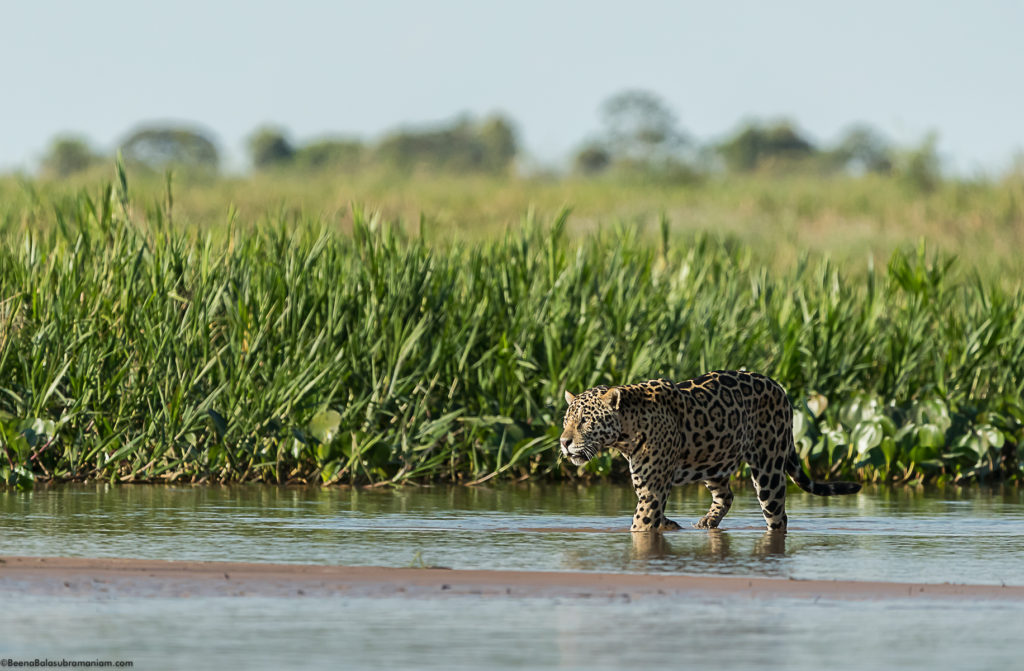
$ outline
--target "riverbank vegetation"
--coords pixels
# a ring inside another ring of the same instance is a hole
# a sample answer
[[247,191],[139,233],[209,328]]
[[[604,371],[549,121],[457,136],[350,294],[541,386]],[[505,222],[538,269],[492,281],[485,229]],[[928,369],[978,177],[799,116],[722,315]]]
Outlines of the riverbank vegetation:
[[617,476],[625,464],[606,455],[577,470],[557,458],[563,390],[661,377],[684,379],[714,368],[746,368],[767,373],[785,384],[796,406],[798,450],[813,475],[882,482],[1019,480],[1024,416],[1024,290],[1019,255],[1024,194],[1017,183],[946,183],[926,192],[880,176],[741,178],[672,186],[656,182],[467,178],[312,180],[255,177],[235,180],[141,179],[130,187],[120,165],[114,185],[0,179],[0,479],[24,487],[37,480],[370,483]]

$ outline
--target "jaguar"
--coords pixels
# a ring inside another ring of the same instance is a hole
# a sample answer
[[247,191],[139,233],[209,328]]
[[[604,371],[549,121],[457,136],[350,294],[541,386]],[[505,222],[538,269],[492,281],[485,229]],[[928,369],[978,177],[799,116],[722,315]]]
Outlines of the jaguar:
[[567,407],[560,439],[561,455],[576,466],[584,464],[606,448],[616,448],[628,461],[632,484],[638,500],[631,527],[634,532],[675,530],[682,527],[666,517],[665,507],[672,486],[702,481],[713,496],[710,510],[693,526],[708,529],[717,528],[734,501],[729,478],[743,462],[749,465],[754,487],[768,530],[786,531],[788,522],[785,506],[787,475],[803,490],[821,496],[855,494],[862,486],[853,482],[815,482],[803,469],[793,441],[793,407],[783,387],[771,378],[754,372],[718,370],[679,383],[663,379],[618,386],[596,386],[577,395],[565,391]]

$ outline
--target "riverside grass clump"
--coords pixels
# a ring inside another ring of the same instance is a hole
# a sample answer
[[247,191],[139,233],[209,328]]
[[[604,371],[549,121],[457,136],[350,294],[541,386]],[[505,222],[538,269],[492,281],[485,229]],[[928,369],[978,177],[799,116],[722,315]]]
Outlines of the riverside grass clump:
[[146,209],[129,200],[122,173],[119,187],[51,202],[55,225],[0,233],[0,479],[9,486],[68,480],[314,483],[384,483],[605,476],[625,468],[606,454],[579,470],[557,459],[563,391],[661,377],[684,379],[714,368],[746,368],[770,374],[785,385],[794,401],[798,450],[814,477],[832,476],[882,482],[1020,479],[1024,375],[1024,294],[1018,285],[981,280],[922,247],[894,253],[886,268],[865,268],[848,278],[828,260],[803,257],[784,273],[768,271],[747,246],[707,233],[673,235],[663,220],[660,239],[648,240],[629,225],[609,226],[571,242],[565,234],[568,211],[545,223],[528,216],[489,241],[430,243],[356,207],[348,234],[314,218],[269,215],[244,231],[230,223],[217,231],[187,232],[169,224],[172,198]]

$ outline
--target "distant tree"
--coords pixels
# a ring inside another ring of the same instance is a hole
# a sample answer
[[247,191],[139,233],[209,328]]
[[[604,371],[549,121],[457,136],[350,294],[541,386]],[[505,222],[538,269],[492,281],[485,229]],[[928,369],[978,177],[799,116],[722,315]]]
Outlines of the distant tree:
[[362,165],[366,151],[364,144],[359,140],[351,139],[321,139],[302,146],[296,150],[293,163],[297,167],[311,171],[334,170],[350,172],[356,170]]
[[613,161],[643,166],[678,158],[681,150],[688,143],[685,134],[679,130],[675,115],[663,100],[651,92],[640,90],[629,90],[612,96],[601,106],[601,115],[605,129],[606,141]]
[[769,166],[790,165],[815,156],[817,150],[811,142],[799,134],[789,122],[783,121],[767,126],[754,123],[746,125],[737,134],[715,147],[729,170],[740,172],[750,171]]
[[65,177],[84,170],[94,164],[99,158],[89,145],[85,139],[78,136],[66,135],[54,139],[42,161],[42,169],[45,174],[57,177]]
[[481,123],[477,131],[480,142],[483,146],[484,170],[493,173],[498,173],[508,170],[514,161],[519,151],[519,144],[516,131],[511,121],[501,115],[492,115]]
[[830,161],[840,168],[848,171],[887,174],[893,170],[893,148],[890,142],[876,130],[866,125],[860,124],[849,128],[835,147],[830,152]]
[[157,170],[174,167],[192,171],[209,171],[216,172],[219,164],[219,155],[213,141],[202,132],[194,128],[153,126],[140,129],[134,132],[122,143],[121,150],[126,161]]
[[375,149],[374,158],[380,164],[393,170],[406,172],[424,169],[460,173],[476,172],[497,174],[508,169],[519,149],[511,123],[500,117],[494,117],[481,124],[474,123],[469,117],[462,117],[452,123],[427,129],[407,129],[394,132],[384,137]]
[[574,172],[584,175],[597,175],[607,170],[611,163],[612,158],[610,153],[606,147],[599,143],[595,142],[591,142],[586,144],[577,151],[573,159],[573,166]]
[[281,129],[271,126],[266,126],[258,129],[248,137],[247,143],[252,164],[256,169],[263,169],[283,166],[291,163],[295,155],[295,149],[286,137]]
[[941,162],[936,149],[938,139],[936,133],[929,133],[918,146],[897,153],[894,162],[894,174],[908,186],[918,191],[927,192],[934,190],[941,181]]
[[400,130],[386,135],[377,146],[375,152],[376,161],[390,169],[402,172],[409,172],[424,168],[457,172],[470,172],[482,168],[482,152],[479,147],[474,147],[469,138],[470,134],[468,121],[463,120],[450,127],[444,127],[431,130]]
[[717,150],[728,169],[735,172],[751,171],[757,168],[762,155],[763,135],[760,129],[752,125],[748,125],[735,135],[727,140],[717,145]]

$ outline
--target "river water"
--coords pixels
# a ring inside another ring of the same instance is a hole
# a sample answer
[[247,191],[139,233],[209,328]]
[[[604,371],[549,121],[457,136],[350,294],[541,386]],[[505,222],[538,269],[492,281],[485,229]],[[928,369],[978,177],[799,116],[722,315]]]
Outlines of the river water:
[[[856,496],[825,498],[789,493],[790,532],[782,539],[767,535],[752,490],[740,492],[720,531],[686,530],[665,534],[658,543],[636,543],[628,530],[635,498],[631,490],[616,486],[554,487],[352,489],[123,486],[98,485],[0,493],[0,554],[54,556],[117,557],[389,566],[431,565],[475,569],[655,572],[776,576],[803,579],[843,579],[1024,585],[1024,491],[869,489]],[[709,495],[701,488],[678,489],[668,507],[670,516],[685,525],[698,520],[709,504]]]
[[[641,542],[627,531],[634,500],[630,489],[606,485],[588,487],[406,488],[391,490],[94,485],[39,488],[31,492],[0,491],[0,554],[207,560],[528,570],[751,575],[801,579],[836,579],[1024,585],[1024,492],[1017,489],[928,490],[869,488],[855,496],[825,499],[789,493],[790,532],[782,540],[766,534],[753,492],[741,490],[720,531],[685,530],[666,534],[656,542]],[[0,657],[16,659],[44,658],[133,660],[136,668],[222,668],[244,663],[245,668],[613,668],[671,664],[760,669],[863,668],[1014,668],[1020,661],[1019,630],[1024,604],[960,601],[822,601],[703,596],[691,599],[445,598],[143,598],[62,597],[0,592]],[[685,525],[699,519],[709,503],[709,495],[697,487],[675,492],[668,515]]]

